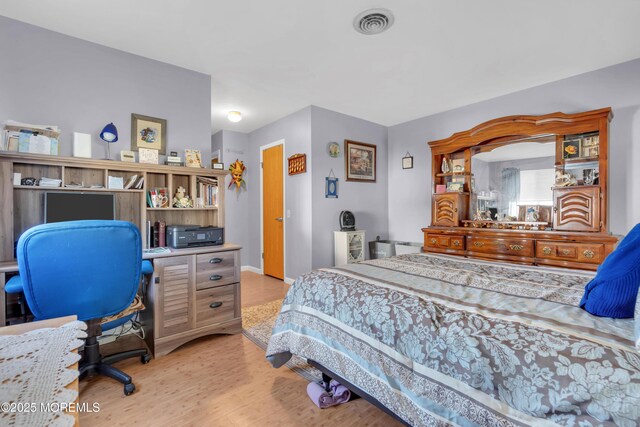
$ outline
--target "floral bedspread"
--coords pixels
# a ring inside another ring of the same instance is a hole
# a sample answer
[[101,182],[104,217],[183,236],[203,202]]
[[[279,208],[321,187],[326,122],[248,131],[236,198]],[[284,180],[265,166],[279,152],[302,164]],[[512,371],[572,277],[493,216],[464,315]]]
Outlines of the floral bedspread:
[[577,307],[585,285],[591,278],[590,273],[476,261],[431,254],[412,254],[335,268],[316,270],[298,278],[287,294],[267,350],[267,357],[275,367],[281,366],[294,354],[316,361],[367,392],[411,425],[511,426],[554,425],[587,427],[608,425],[633,426],[640,424],[640,356],[633,346],[633,319],[615,320],[592,316]]

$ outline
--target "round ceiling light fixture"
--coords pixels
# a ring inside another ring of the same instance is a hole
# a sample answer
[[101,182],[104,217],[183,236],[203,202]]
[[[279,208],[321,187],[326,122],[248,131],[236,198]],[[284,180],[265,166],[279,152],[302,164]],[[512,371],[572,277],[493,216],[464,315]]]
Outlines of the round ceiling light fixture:
[[367,35],[372,35],[381,33],[387,30],[393,25],[394,21],[393,13],[390,10],[379,8],[367,10],[357,15],[354,20],[353,23],[354,28],[360,33]]
[[242,117],[241,112],[237,111],[229,111],[227,115],[228,120],[235,123],[241,121],[242,119]]

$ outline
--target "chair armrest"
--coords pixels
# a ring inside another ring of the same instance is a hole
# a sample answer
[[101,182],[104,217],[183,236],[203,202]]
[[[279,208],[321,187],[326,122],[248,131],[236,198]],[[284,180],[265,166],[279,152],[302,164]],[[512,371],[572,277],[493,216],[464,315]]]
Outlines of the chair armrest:
[[6,282],[4,289],[6,293],[13,294],[19,293],[23,292],[23,284],[20,275],[16,275],[12,277]]
[[143,260],[141,266],[141,274],[143,275],[147,275],[152,274],[154,270],[153,268],[153,264],[148,260]]

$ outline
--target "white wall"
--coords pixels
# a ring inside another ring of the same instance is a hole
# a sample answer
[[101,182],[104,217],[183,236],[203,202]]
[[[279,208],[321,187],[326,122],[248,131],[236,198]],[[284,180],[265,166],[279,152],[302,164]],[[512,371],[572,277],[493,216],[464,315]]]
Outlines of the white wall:
[[120,150],[130,150],[131,132],[131,114],[135,113],[167,119],[167,151],[178,151],[183,158],[185,148],[201,149],[204,163],[210,160],[211,115],[211,80],[210,76],[127,53],[0,16],[0,124],[8,119],[37,124],[58,125],[62,130],[60,141],[60,156],[70,156],[72,152],[72,132],[79,132],[93,134],[92,154],[94,158],[105,158],[105,143],[99,139],[99,133],[107,123],[113,122],[119,130],[119,141],[111,145],[111,157],[118,160]]
[[[333,230],[339,230],[339,213],[343,210],[351,210],[355,215],[357,229],[366,230],[366,241],[373,240],[379,235],[384,239],[388,237],[387,150],[387,127],[315,106],[312,106],[311,124],[312,128],[312,142],[313,174],[312,178],[313,232],[312,239],[313,245],[312,268],[333,266],[334,253]],[[346,182],[345,164],[344,139],[353,140],[376,145],[377,163],[376,183],[364,182]],[[338,199],[325,198],[325,180],[332,168],[338,180]],[[331,158],[328,153],[329,142],[337,142],[342,149],[339,158]]]

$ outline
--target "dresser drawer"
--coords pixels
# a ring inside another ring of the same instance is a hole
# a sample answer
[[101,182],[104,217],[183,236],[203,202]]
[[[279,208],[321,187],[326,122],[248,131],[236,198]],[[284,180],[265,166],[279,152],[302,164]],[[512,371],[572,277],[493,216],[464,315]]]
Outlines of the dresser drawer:
[[233,285],[221,286],[196,292],[196,327],[199,327],[231,320],[237,317],[235,311],[235,301],[238,288],[238,283]]
[[426,245],[427,247],[460,250],[464,250],[464,236],[454,236],[435,234],[427,234]]
[[489,238],[469,236],[467,239],[467,250],[470,252],[475,252],[489,254],[496,254],[529,257],[534,256],[534,241],[530,239]]
[[605,249],[603,244],[595,243],[566,243],[546,241],[538,241],[536,244],[536,257],[541,258],[550,259],[599,264],[604,260]]
[[219,252],[208,254],[203,254],[197,255],[196,264],[196,290],[207,289],[213,287],[226,285],[240,281],[240,270],[238,260],[238,251],[227,251],[225,252]]

